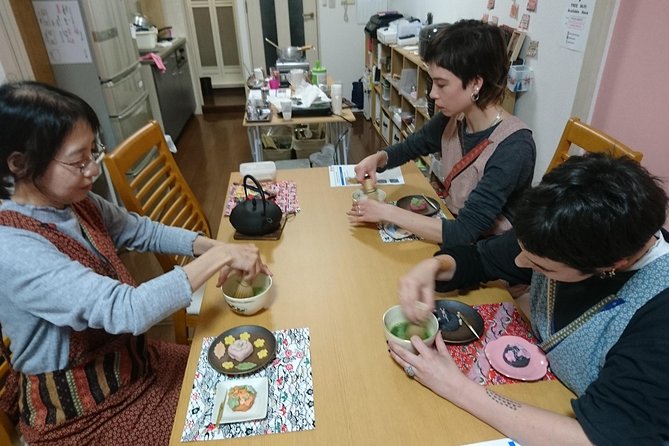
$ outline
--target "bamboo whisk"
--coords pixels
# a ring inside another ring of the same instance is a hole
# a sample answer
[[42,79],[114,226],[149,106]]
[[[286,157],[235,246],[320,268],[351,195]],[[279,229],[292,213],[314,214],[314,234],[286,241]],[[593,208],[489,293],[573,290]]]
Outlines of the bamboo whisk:
[[249,298],[253,296],[254,292],[253,293],[253,288],[249,282],[246,279],[242,278],[239,282],[238,286],[235,292],[235,297],[239,299]]

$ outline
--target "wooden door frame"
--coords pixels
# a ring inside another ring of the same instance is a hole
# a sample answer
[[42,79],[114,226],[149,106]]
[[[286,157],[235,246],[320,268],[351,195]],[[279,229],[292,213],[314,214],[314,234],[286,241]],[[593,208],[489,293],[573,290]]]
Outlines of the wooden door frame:
[[33,79],[55,85],[55,78],[42,37],[40,28],[31,2],[24,0],[0,0],[0,11],[3,18],[3,24],[8,31],[9,43],[19,65],[21,76],[25,79]]

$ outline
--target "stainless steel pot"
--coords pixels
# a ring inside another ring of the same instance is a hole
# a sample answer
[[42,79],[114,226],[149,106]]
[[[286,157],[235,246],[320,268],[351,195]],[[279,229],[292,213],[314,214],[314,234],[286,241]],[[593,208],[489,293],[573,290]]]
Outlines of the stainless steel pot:
[[306,45],[299,47],[295,46],[291,46],[286,48],[282,48],[272,41],[265,37],[265,41],[275,47],[277,51],[277,56],[280,60],[287,61],[299,61],[304,59],[305,55],[305,50],[313,49],[313,45]]
[[138,28],[149,30],[153,25],[147,17],[141,14],[137,13],[136,12],[133,18],[133,25]]
[[296,61],[303,60],[305,56],[305,50],[311,49],[314,47],[311,45],[307,45],[299,47],[292,46],[285,48],[278,48],[278,55],[279,59],[286,61]]

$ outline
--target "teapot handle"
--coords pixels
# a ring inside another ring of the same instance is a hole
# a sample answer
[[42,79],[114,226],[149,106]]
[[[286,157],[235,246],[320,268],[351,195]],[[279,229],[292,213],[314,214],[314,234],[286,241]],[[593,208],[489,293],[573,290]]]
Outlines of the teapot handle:
[[263,216],[266,215],[266,200],[264,191],[261,186],[257,179],[256,180],[253,176],[248,174],[243,177],[244,195],[248,200],[247,180],[250,179],[255,185],[255,187],[250,186],[248,187],[259,192],[262,200],[263,208]]

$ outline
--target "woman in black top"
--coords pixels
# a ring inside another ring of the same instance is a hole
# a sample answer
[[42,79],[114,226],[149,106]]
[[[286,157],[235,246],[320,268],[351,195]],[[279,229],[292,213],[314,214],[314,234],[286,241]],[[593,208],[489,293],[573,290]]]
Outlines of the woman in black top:
[[351,224],[388,222],[407,230],[427,240],[447,246],[474,242],[483,235],[500,232],[510,227],[514,219],[513,208],[522,192],[531,185],[536,157],[536,151],[532,133],[527,126],[502,108],[509,65],[505,38],[500,28],[474,20],[462,20],[443,30],[430,41],[424,57],[434,84],[430,93],[439,112],[419,130],[404,141],[366,157],[355,168],[357,178],[361,183],[367,174],[376,182],[376,172],[401,165],[418,157],[434,153],[441,154],[443,175],[447,177],[455,163],[476,151],[477,145],[490,143],[467,168],[453,178],[446,201],[448,209],[458,217],[454,220],[431,218],[389,205],[371,201],[355,203],[348,213]]
[[418,339],[411,339],[419,354],[415,355],[390,345],[392,358],[402,367],[411,367],[420,383],[524,445],[541,444],[581,444],[660,445],[669,442],[669,386],[665,367],[669,359],[669,339],[666,335],[666,322],[669,318],[669,237],[662,227],[666,219],[667,196],[659,181],[634,161],[626,158],[616,159],[606,155],[588,155],[584,157],[573,157],[544,177],[542,183],[525,194],[516,214],[515,231],[471,245],[441,250],[434,258],[423,261],[400,281],[400,302],[407,316],[414,321],[422,320],[433,307],[435,279],[440,290],[453,289],[498,278],[514,283],[532,283],[530,295],[530,319],[535,333],[548,357],[552,371],[578,395],[572,402],[575,419],[507,399],[465,377],[452,360],[441,337],[437,336],[436,351],[425,347]]

